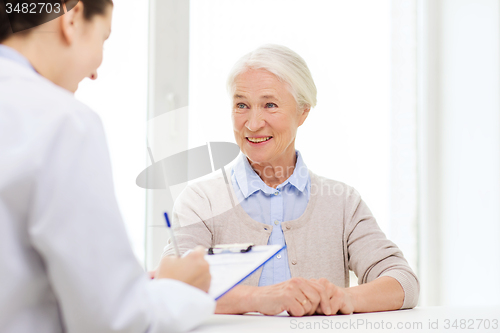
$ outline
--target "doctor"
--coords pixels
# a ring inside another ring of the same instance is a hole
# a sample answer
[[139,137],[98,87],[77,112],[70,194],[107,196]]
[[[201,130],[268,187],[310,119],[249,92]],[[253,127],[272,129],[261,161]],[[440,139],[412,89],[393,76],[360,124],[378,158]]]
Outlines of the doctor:
[[[17,13],[7,17],[9,2],[35,4],[40,1],[0,1],[0,274],[2,284],[0,290],[0,332],[167,332],[188,330],[199,324],[214,311],[215,303],[206,293],[210,284],[208,265],[199,251],[182,259],[166,257],[160,265],[152,282],[137,261],[130,247],[114,194],[109,157],[102,125],[98,116],[87,107],[74,99],[73,94],[84,77],[97,78],[96,70],[101,65],[103,44],[110,34],[112,7],[112,0],[80,0],[71,11],[47,23],[40,25],[47,16]],[[32,28],[14,35],[11,30]]]

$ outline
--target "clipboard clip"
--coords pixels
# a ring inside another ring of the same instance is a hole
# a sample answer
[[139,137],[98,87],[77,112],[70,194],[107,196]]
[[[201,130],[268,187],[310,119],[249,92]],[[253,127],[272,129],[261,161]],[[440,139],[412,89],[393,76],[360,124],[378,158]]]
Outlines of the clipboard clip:
[[227,244],[217,245],[213,247],[210,247],[207,251],[209,255],[212,255],[224,253],[246,253],[250,251],[255,244],[251,243],[242,243],[240,244]]

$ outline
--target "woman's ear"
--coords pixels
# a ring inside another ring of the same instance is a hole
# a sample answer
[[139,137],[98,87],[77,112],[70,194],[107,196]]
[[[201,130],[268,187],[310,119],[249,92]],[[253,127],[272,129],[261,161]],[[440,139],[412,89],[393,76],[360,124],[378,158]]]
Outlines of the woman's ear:
[[301,108],[299,117],[299,125],[297,126],[301,126],[304,122],[309,114],[310,109],[311,108],[307,105],[302,108]]
[[73,44],[75,37],[77,31],[80,27],[84,18],[83,13],[83,4],[80,0],[73,8],[65,13],[61,18],[60,24],[62,36],[65,42],[69,45]]

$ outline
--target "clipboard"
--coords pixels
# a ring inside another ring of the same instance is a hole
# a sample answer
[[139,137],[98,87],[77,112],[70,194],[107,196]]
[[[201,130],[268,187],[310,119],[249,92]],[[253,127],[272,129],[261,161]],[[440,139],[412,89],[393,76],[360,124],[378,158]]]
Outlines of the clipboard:
[[252,244],[232,244],[226,245],[216,246],[210,249],[215,254],[206,254],[205,258],[209,264],[212,278],[211,285],[208,293],[213,299],[217,300],[234,287],[240,283],[257,270],[279,252],[287,247],[286,246],[276,245],[267,245],[255,246]]

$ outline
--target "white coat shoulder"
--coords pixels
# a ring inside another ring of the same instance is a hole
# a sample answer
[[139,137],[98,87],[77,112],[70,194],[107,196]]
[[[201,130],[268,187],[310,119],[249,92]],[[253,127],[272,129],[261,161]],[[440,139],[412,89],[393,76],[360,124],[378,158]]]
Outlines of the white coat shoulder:
[[[100,123],[100,118],[89,107],[75,99],[73,94],[47,80],[30,69],[11,61],[0,58],[0,89],[3,93],[0,102],[0,116],[5,124],[21,126],[27,124],[28,128],[16,128],[27,131],[31,130],[31,135],[38,133],[37,128],[46,127],[55,128],[64,124],[73,126],[79,131],[84,131],[91,127]],[[38,126],[29,127],[30,124]],[[20,135],[25,134],[21,131]]]

